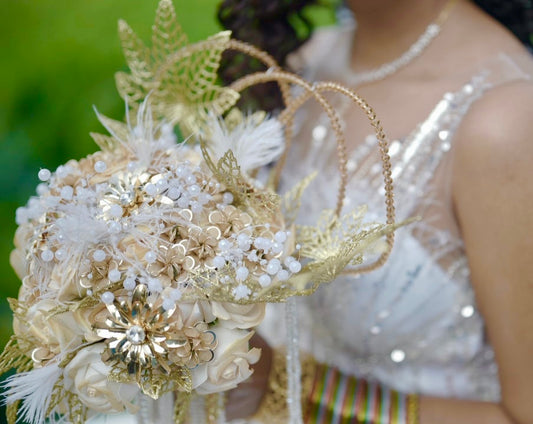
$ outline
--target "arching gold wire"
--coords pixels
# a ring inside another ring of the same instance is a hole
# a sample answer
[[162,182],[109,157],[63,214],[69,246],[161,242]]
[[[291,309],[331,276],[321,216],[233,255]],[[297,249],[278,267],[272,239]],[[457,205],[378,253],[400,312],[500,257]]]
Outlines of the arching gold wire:
[[[345,140],[339,116],[329,102],[322,96],[320,92],[335,92],[346,96],[363,110],[375,132],[382,161],[385,192],[386,214],[387,224],[395,224],[395,213],[390,158],[388,154],[388,141],[382,126],[374,111],[365,100],[352,90],[334,82],[320,82],[312,85],[301,78],[291,73],[275,70],[271,70],[266,72],[256,73],[245,76],[231,84],[230,88],[239,92],[255,84],[273,81],[281,81],[300,86],[306,90],[299,97],[290,100],[285,109],[280,115],[279,120],[286,125],[291,122],[296,112],[309,98],[313,97],[323,108],[329,119],[337,141],[337,151],[340,179],[337,203],[335,211],[337,215],[341,213],[346,193],[347,177],[347,153]],[[394,241],[394,233],[390,232],[386,237],[387,248],[374,263],[346,271],[346,273],[358,274],[371,271],[383,265],[390,254]],[[281,173],[281,167],[275,171]]]

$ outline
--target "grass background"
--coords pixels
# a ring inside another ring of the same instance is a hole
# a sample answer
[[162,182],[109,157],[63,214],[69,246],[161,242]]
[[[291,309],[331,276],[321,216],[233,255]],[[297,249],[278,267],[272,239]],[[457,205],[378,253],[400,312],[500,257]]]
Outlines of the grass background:
[[[92,110],[93,104],[105,115],[119,119],[123,116],[124,106],[115,89],[113,75],[117,71],[126,69],[117,34],[117,20],[124,18],[144,40],[148,42],[157,4],[157,0],[97,0],[83,1],[61,0],[1,0],[0,31],[0,299],[0,346],[4,345],[11,334],[11,316],[6,297],[16,297],[20,283],[9,264],[9,254],[13,247],[12,241],[16,226],[14,218],[16,208],[25,204],[38,183],[37,173],[40,168],[54,169],[71,158],[77,159],[95,151],[96,147],[88,135],[90,131],[103,131]],[[220,30],[215,18],[218,0],[174,0],[179,20],[191,41],[197,41]],[[319,24],[333,21],[331,10],[315,9],[309,11],[312,19]],[[0,423],[4,422],[4,413],[0,410]]]

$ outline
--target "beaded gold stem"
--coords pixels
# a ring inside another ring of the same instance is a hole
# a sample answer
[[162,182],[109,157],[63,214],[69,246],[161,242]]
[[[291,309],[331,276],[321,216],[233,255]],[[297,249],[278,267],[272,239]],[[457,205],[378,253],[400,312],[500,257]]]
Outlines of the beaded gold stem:
[[[274,70],[265,72],[251,74],[241,78],[230,85],[230,88],[239,92],[255,84],[279,80],[286,81],[304,88],[309,95],[314,97],[324,109],[329,119],[336,136],[338,146],[339,156],[339,165],[342,174],[346,174],[344,170],[346,163],[345,144],[339,117],[335,110],[323,96],[310,84],[301,78],[288,72]],[[294,107],[294,101],[291,101],[279,117],[280,121],[285,125],[291,122],[294,115],[299,106]],[[345,178],[341,178],[339,190],[339,196],[336,209],[336,214],[340,216],[345,189]]]
[[[279,119],[285,124],[291,122],[295,112],[312,96],[323,108],[328,116],[337,141],[337,151],[340,180],[337,203],[335,213],[340,216],[346,192],[347,177],[347,156],[345,139],[339,117],[331,105],[320,93],[325,92],[336,92],[347,97],[363,110],[375,132],[382,161],[385,193],[386,213],[387,224],[395,224],[395,213],[390,158],[388,154],[388,141],[382,126],[374,111],[365,100],[352,90],[333,82],[320,82],[312,85],[293,74],[281,71],[274,70],[269,72],[251,74],[234,82],[230,87],[239,92],[252,85],[269,81],[285,81],[303,87],[306,91],[288,103],[285,110],[281,113]],[[385,263],[391,251],[394,241],[394,233],[392,232],[386,235],[387,248],[374,263],[344,272],[358,274],[372,271]],[[281,173],[281,167],[274,171]],[[277,174],[275,181],[280,178]]]
[[[389,142],[380,121],[372,107],[361,97],[353,90],[333,82],[319,82],[313,85],[314,90],[320,92],[335,92],[346,96],[356,104],[363,110],[375,132],[381,157],[385,193],[386,215],[386,222],[391,225],[395,223],[395,210],[394,203],[393,184],[390,159],[388,152]],[[394,241],[394,232],[391,232],[386,235],[386,239],[388,247],[375,262],[352,270],[345,270],[342,274],[359,274],[369,272],[378,268],[384,264],[390,254]],[[294,99],[291,106],[296,110],[308,100],[310,96],[307,92],[303,92],[298,98]],[[339,169],[342,179],[346,180],[347,176],[346,167]],[[338,162],[342,163],[340,157]]]
[[[274,58],[267,53],[248,43],[238,40],[230,39],[228,45],[228,49],[233,49],[259,60],[268,67],[267,73],[277,70],[281,71],[282,69]],[[287,153],[292,145],[293,115],[285,121],[284,130],[286,143],[284,152],[275,166],[276,172],[274,172],[269,182],[269,186],[275,189],[280,179],[275,177],[280,173],[276,170],[281,170],[285,165],[287,157]],[[290,91],[290,86],[286,81],[280,80],[273,80],[273,82],[277,82],[280,88],[283,101],[286,106],[290,104],[292,99]]]

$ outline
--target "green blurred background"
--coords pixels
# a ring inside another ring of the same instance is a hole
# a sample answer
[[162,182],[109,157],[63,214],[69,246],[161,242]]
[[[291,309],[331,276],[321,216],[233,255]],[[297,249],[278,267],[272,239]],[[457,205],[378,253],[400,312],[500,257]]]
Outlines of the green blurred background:
[[[40,168],[54,169],[71,158],[77,159],[95,151],[96,147],[88,135],[90,131],[102,131],[92,109],[93,104],[105,115],[119,119],[123,116],[124,106],[115,89],[113,73],[126,68],[117,33],[117,20],[124,18],[144,40],[148,42],[157,4],[157,0],[96,0],[84,1],[62,0],[1,0],[0,29],[0,214],[0,276],[0,345],[4,346],[11,333],[11,316],[6,297],[16,297],[20,283],[9,265],[9,254],[13,247],[12,239],[16,228],[14,216],[16,208],[25,204],[38,183],[37,173]],[[219,30],[215,17],[218,0],[174,0],[179,20],[192,41],[199,40]],[[331,22],[331,13],[323,9],[310,10],[313,20],[319,23]],[[0,423],[4,422],[4,413],[0,410]]]

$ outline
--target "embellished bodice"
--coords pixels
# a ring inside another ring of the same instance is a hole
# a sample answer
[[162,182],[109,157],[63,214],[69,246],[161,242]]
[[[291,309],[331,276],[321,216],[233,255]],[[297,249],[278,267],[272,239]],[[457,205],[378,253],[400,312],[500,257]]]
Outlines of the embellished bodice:
[[[408,393],[416,392],[429,395],[494,401],[499,399],[499,385],[493,351],[485,339],[483,320],[476,307],[475,296],[470,281],[468,262],[453,211],[450,190],[454,136],[459,126],[473,103],[496,83],[488,71],[477,75],[457,91],[444,94],[432,111],[408,136],[391,142],[390,149],[398,221],[419,215],[420,221],[398,230],[395,245],[388,262],[379,270],[357,277],[346,275],[321,288],[313,296],[299,300],[301,348],[313,353],[318,360],[338,367],[344,372],[379,382]],[[297,142],[288,161],[292,166],[283,173],[287,185],[317,170],[318,176],[303,198],[301,221],[315,222],[322,209],[335,204],[336,188],[339,175],[335,159],[335,143],[328,129],[325,116],[307,111],[300,117],[301,133],[308,143]],[[349,154],[347,196],[344,203],[345,210],[364,204],[369,206],[368,221],[384,221],[384,190],[376,137],[370,135]],[[280,326],[271,322],[265,325],[265,334],[271,343],[284,343],[278,329],[275,333],[268,329]],[[341,113],[344,106],[341,102],[335,106]]]

